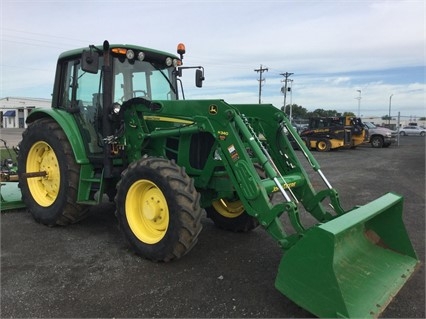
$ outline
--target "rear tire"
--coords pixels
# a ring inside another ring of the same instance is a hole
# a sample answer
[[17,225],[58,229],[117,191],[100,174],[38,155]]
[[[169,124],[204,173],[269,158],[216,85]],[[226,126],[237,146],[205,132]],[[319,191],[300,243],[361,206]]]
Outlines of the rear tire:
[[148,157],[132,163],[122,174],[122,178],[117,186],[116,202],[117,206],[116,214],[121,229],[126,239],[135,252],[142,257],[155,261],[168,261],[180,258],[191,250],[197,242],[199,234],[202,228],[201,221],[202,210],[199,203],[200,197],[194,186],[193,181],[186,173],[184,169],[175,164],[175,162],[160,158]]
[[[76,163],[71,146],[61,127],[52,118],[43,118],[31,123],[23,134],[18,159],[18,165],[19,185],[21,189],[23,201],[36,221],[49,226],[58,225],[65,225],[77,222],[84,216],[86,206],[76,204],[80,170],[80,166]],[[47,172],[47,176],[41,177],[27,178],[22,174],[32,172],[43,172]]]
[[302,138],[302,140],[309,151],[310,150],[311,150],[310,140],[307,138]]

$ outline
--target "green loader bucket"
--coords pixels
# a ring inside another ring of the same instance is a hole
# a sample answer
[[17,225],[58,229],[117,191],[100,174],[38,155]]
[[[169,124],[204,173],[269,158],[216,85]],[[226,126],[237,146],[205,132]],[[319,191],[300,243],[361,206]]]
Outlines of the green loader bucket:
[[281,261],[275,285],[277,289],[297,304],[319,317],[337,318],[336,317],[356,318],[378,317],[409,278],[419,263],[402,220],[403,198],[395,194],[389,193],[368,204],[357,208],[326,223],[312,228],[292,247],[287,251]]
[[1,192],[1,201],[0,203],[1,207],[1,211],[3,211],[21,208],[25,207],[25,205],[22,200],[21,198],[22,198],[21,192],[18,186],[18,182],[1,182],[0,190]]

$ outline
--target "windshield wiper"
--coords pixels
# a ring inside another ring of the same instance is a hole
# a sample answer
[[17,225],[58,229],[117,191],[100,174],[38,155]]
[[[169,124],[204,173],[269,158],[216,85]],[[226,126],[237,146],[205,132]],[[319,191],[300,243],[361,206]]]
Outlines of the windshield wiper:
[[177,96],[177,92],[172,83],[170,80],[163,71],[163,70],[157,67],[154,63],[150,62],[151,66],[153,67],[162,74],[162,76],[166,79],[169,84],[170,87],[175,95]]

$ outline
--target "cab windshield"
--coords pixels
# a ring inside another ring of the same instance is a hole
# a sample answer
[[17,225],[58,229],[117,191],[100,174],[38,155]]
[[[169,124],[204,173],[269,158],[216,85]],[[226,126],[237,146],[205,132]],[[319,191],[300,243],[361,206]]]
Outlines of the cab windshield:
[[137,61],[139,60],[129,61],[128,59],[115,57],[113,61],[114,79],[114,83],[113,102],[122,103],[132,98],[141,97],[151,100],[177,100],[177,91],[173,79],[173,75],[174,67],[166,67],[165,65],[147,61]]

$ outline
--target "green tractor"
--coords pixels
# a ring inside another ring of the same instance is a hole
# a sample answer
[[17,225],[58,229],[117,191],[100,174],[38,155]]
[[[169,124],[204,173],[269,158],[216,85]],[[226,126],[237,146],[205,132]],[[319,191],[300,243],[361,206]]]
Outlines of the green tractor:
[[[117,219],[126,240],[137,254],[150,260],[166,262],[180,258],[193,249],[202,228],[201,218],[204,213],[219,227],[232,231],[249,231],[260,225],[274,238],[284,251],[276,282],[276,288],[293,301],[317,316],[332,317],[377,317],[414,271],[419,262],[402,221],[402,198],[392,192],[368,204],[346,211],[340,206],[338,194],[323,174],[319,166],[282,111],[272,105],[231,105],[222,100],[185,100],[180,78],[186,69],[195,69],[196,86],[201,87],[204,79],[204,68],[182,66],[184,46],[178,45],[178,56],[168,53],[132,45],[110,45],[106,40],[102,46],[92,46],[63,53],[58,60],[51,109],[35,109],[27,118],[28,127],[23,134],[18,163],[19,184],[24,202],[36,221],[50,226],[74,223],[84,218],[89,206],[99,204],[105,196],[115,202]],[[323,189],[315,190],[288,137],[293,138],[317,175],[324,183]],[[314,217],[317,223],[308,227],[302,223],[299,212],[301,208]]]

